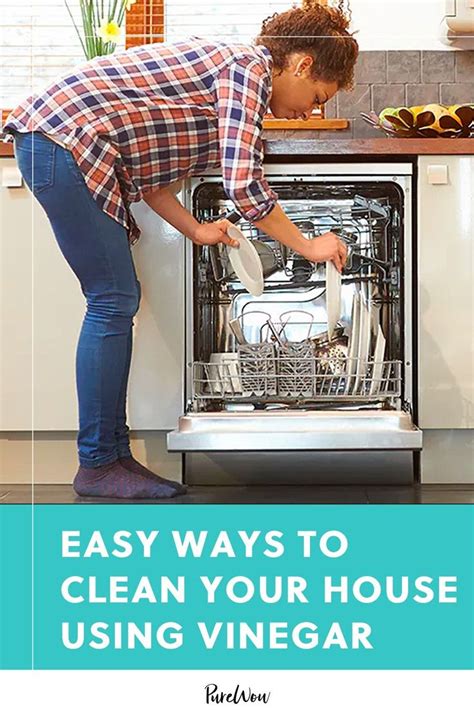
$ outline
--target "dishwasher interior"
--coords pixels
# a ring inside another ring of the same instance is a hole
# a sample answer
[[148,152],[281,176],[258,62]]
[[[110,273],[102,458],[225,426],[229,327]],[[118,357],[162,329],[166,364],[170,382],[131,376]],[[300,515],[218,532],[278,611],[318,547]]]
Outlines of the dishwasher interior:
[[[332,230],[348,245],[348,261],[328,304],[327,263],[314,264],[257,229],[254,225],[241,219],[237,226],[253,242],[261,261],[265,282],[262,296],[250,296],[233,272],[226,245],[204,246],[189,245],[187,262],[186,407],[177,430],[168,435],[169,450],[185,452],[189,471],[214,472],[215,478],[232,481],[247,456],[247,466],[262,473],[261,482],[285,460],[284,469],[315,471],[339,461],[343,478],[354,469],[354,452],[366,454],[362,468],[376,478],[382,462],[389,460],[384,469],[395,471],[401,454],[405,481],[413,478],[413,452],[421,447],[421,433],[413,423],[412,343],[411,166],[377,166],[370,172],[366,166],[347,166],[311,172],[305,166],[282,175],[276,167],[266,173],[283,209],[308,241]],[[188,192],[189,206],[199,221],[215,221],[234,209],[218,177],[203,177],[194,181]],[[240,464],[228,466],[238,451]]]
[[[403,393],[403,298],[402,283],[403,243],[401,239],[403,220],[403,199],[397,185],[345,185],[275,183],[273,187],[277,192],[283,209],[308,240],[329,231],[338,234],[348,247],[348,260],[342,277],[338,323],[331,337],[328,331],[326,264],[313,264],[283,245],[274,241],[249,223],[239,223],[239,227],[257,248],[265,279],[264,293],[258,298],[249,295],[234,276],[224,244],[199,248],[194,263],[194,353],[189,407],[196,411],[204,410],[241,409],[357,407],[401,408]],[[202,221],[214,220],[231,207],[219,184],[204,184],[195,193],[195,215]]]

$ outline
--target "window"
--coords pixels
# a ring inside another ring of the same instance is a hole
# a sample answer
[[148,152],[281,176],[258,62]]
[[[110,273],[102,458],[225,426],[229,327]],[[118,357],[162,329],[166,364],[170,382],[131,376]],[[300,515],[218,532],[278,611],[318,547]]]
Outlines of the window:
[[[17,105],[23,98],[47,84],[85,59],[81,46],[64,0],[0,0],[0,109],[7,110]],[[263,20],[271,14],[289,9],[293,3],[289,0],[241,0],[236,2],[227,0],[137,0],[127,14],[126,31],[118,47],[138,45],[151,42],[174,41],[195,35],[210,38],[219,38],[225,41],[249,43],[257,36]],[[81,19],[78,0],[68,0],[68,4],[77,22]]]
[[172,41],[191,36],[206,37],[226,41],[247,43],[252,41],[258,34],[263,20],[274,13],[288,10],[292,5],[291,0],[257,0],[246,2],[215,0],[166,0],[165,4],[166,28],[166,38]]
[[[79,40],[63,0],[0,0],[0,108],[6,109],[16,106],[23,98],[40,88],[85,59]],[[75,17],[79,20],[79,9],[78,0],[67,0]]]
[[[0,0],[0,107],[7,108],[17,105],[24,97],[48,83],[61,74],[84,60],[82,49],[69,15],[64,0]],[[127,17],[127,46],[162,41],[164,36],[170,41],[195,35],[238,42],[249,42],[257,35],[263,19],[274,12],[289,9],[292,0],[253,0],[234,2],[227,0],[137,0]],[[80,17],[78,0],[67,0],[76,20]]]

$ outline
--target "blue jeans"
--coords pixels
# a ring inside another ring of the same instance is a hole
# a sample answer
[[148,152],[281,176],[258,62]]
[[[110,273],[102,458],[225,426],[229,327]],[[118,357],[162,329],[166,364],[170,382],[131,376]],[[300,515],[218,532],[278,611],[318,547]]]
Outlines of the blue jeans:
[[76,380],[79,410],[78,452],[80,465],[87,467],[96,467],[130,455],[129,429],[126,422],[126,397],[131,358],[133,317],[138,309],[141,293],[132,258],[126,229],[102,211],[90,193],[72,154],[39,132],[29,133],[15,133],[15,153],[19,168],[26,183],[47,214],[60,250],[78,279],[87,304],[76,352]]

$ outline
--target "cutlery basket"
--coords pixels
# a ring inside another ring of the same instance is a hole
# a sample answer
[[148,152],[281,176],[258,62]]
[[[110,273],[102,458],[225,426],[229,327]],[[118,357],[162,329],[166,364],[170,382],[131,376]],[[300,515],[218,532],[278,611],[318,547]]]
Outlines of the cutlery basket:
[[312,397],[314,393],[314,387],[316,368],[316,363],[312,343],[308,341],[284,343],[278,346],[277,368],[278,382],[278,392],[281,396],[306,397]]
[[275,346],[271,343],[260,343],[256,344],[242,344],[238,346],[238,351],[240,367],[240,379],[243,392],[257,396],[271,396],[277,394],[277,378],[276,355]]

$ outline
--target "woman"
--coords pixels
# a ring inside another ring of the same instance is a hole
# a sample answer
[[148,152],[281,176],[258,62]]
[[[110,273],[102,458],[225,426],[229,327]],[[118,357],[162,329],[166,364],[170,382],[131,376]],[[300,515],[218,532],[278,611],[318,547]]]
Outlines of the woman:
[[25,181],[46,212],[63,255],[78,278],[88,306],[78,341],[76,371],[79,411],[78,453],[79,467],[72,486],[78,495],[130,498],[169,498],[186,490],[180,484],[159,477],[132,457],[126,416],[126,395],[131,356],[133,318],[139,306],[140,292],[130,248],[140,235],[129,209],[130,203],[142,200],[196,245],[237,244],[226,235],[227,221],[201,224],[176,200],[172,186],[176,181],[221,165],[225,190],[239,212],[259,229],[313,262],[332,260],[340,271],[346,260],[346,246],[331,232],[309,242],[286,216],[265,179],[262,166],[262,121],[268,107],[276,118],[309,118],[315,106],[325,104],[339,89],[350,87],[359,47],[347,30],[348,22],[341,11],[320,6],[313,0],[305,0],[303,8],[290,10],[265,20],[255,46],[224,44],[195,39],[173,45],[151,44],[91,60],[20,105],[9,117],[4,128],[15,137],[15,153]]

